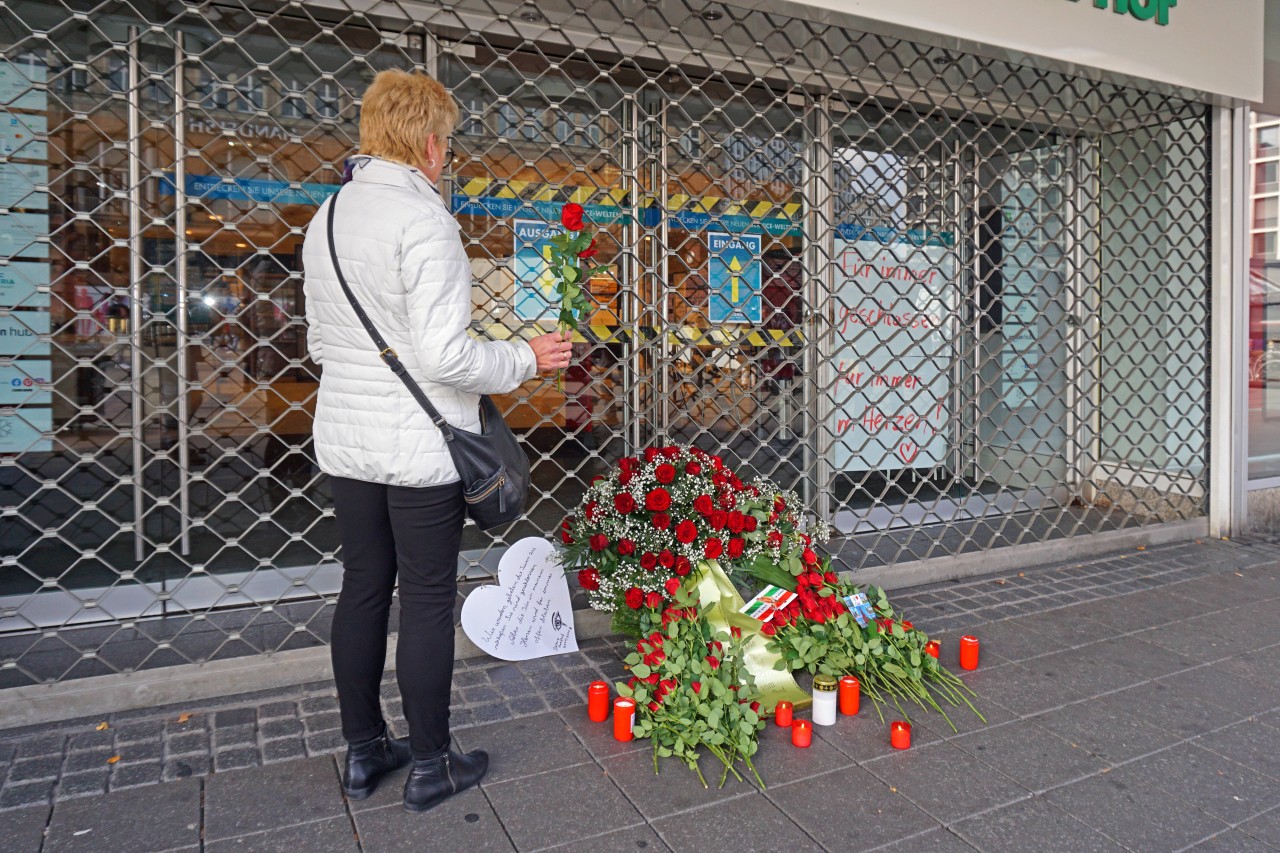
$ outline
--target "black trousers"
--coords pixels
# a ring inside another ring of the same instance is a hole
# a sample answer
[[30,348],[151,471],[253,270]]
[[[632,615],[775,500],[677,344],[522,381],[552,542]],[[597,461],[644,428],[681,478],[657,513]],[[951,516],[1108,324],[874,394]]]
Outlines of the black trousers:
[[456,576],[465,510],[461,483],[419,488],[401,487],[333,477],[329,478],[341,537],[344,569],[342,585],[332,625],[331,651],[344,739],[353,744],[379,737],[385,727],[380,702],[392,592],[398,577],[400,607],[396,673],[415,759],[436,758],[449,744],[449,712],[454,656],[454,609],[457,590]]

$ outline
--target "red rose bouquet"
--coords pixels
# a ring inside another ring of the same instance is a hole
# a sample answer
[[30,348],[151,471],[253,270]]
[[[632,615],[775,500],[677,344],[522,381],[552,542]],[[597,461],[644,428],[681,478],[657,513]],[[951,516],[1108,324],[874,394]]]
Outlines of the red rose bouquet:
[[563,565],[576,572],[593,608],[615,613],[615,629],[639,637],[638,610],[650,600],[672,600],[674,587],[692,575],[700,562],[715,561],[729,575],[739,572],[773,583],[774,575],[792,577],[783,567],[802,564],[814,543],[827,540],[827,527],[801,512],[798,496],[763,478],[744,483],[720,458],[695,448],[673,446],[647,449],[641,457],[624,457],[611,472],[596,479],[586,492],[574,516],[566,519],[561,529]]

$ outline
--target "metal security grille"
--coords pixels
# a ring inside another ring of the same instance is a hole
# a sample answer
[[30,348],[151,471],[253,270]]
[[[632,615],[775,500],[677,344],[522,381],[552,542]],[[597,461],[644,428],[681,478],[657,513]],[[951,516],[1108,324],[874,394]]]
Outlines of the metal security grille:
[[1205,513],[1207,444],[1208,112],[1202,104],[737,6],[675,0],[526,3],[468,0],[449,4],[312,2],[106,3],[65,0],[0,5],[0,687],[323,644],[340,573],[332,511],[308,438],[319,371],[305,353],[300,242],[316,205],[334,190],[357,139],[358,96],[380,68],[421,68],[441,77],[464,107],[447,186],[473,264],[476,335],[532,335],[551,327],[542,246],[565,201],[585,204],[610,271],[589,283],[596,301],[563,384],[537,379],[501,402],[535,460],[536,495],[528,519],[493,538],[468,529],[461,573],[487,575],[505,543],[553,530],[593,476],[620,456],[654,443],[692,442],[801,492],[840,532],[831,548],[848,567],[862,568],[1197,517]]

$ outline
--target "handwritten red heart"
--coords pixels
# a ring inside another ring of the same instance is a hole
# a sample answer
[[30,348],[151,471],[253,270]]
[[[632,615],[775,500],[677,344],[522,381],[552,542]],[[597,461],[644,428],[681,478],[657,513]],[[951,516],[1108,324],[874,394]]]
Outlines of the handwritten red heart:
[[911,464],[917,457],[920,451],[920,447],[912,442],[905,440],[900,443],[897,449],[898,454],[907,464]]

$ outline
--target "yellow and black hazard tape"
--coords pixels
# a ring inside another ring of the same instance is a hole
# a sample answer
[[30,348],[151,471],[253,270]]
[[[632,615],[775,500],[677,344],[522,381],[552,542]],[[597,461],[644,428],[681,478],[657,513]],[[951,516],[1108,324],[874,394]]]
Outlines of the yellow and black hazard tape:
[[[806,341],[799,330],[739,329],[724,327],[705,329],[686,325],[670,327],[664,330],[644,326],[626,327],[594,324],[580,328],[574,334],[573,342],[598,344],[617,343],[639,338],[643,341],[655,340],[665,331],[672,345],[716,346],[721,347],[749,345],[759,347],[770,346],[786,348],[799,347]],[[539,326],[524,326],[516,331],[498,322],[481,326],[485,335],[491,339],[504,340],[516,336],[527,339],[546,333],[546,329]]]
[[489,176],[467,177],[463,176],[456,179],[454,191],[469,198],[515,199],[526,202],[542,202],[590,204],[613,207],[627,207],[630,203],[630,191],[622,188],[562,185],[533,181],[509,179],[499,179]]
[[[678,193],[668,195],[666,209],[668,213],[687,212],[697,214],[703,214],[713,217],[745,216],[754,219],[778,218],[793,220],[802,209],[803,205],[798,202],[782,203],[766,200],[736,200],[729,197],[707,196],[696,196]],[[642,207],[647,208],[660,206],[660,199],[651,196],[643,198]]]

